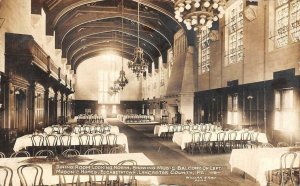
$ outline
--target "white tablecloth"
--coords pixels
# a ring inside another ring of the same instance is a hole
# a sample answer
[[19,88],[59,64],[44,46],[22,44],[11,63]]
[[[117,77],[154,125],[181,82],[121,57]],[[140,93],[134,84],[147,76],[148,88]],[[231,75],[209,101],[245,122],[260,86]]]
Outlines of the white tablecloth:
[[[180,146],[182,150],[186,148],[186,144],[192,141],[192,133],[196,131],[185,131],[183,132],[175,132],[173,136],[173,142]],[[268,141],[265,133],[259,133],[258,140],[258,142],[264,143],[268,143]],[[217,133],[219,132],[212,132],[211,140],[209,141],[217,141]],[[240,140],[244,131],[237,131],[237,135],[236,140]],[[226,132],[225,139],[228,139],[228,136],[229,132]]]
[[[26,148],[30,146],[32,146],[32,142],[31,137],[33,135],[27,135],[17,138],[13,149],[15,152]],[[117,144],[121,145],[125,145],[125,151],[128,152],[129,152],[128,146],[128,142],[126,134],[120,133],[118,134],[117,135]],[[79,135],[77,134],[72,134],[71,137],[71,145],[79,145]],[[103,144],[107,144],[106,137],[107,134],[102,134],[104,135]],[[93,142],[92,139],[93,134],[89,134],[90,138],[90,144],[91,146]],[[60,141],[58,138],[57,145],[60,145]],[[46,146],[46,140],[44,140],[44,146]],[[59,134],[56,135],[59,137]],[[44,136],[46,136],[45,134]]]
[[[118,126],[110,126],[111,128],[110,129],[110,133],[117,134],[119,133],[119,129]],[[50,125],[48,128],[47,126],[44,130],[45,133],[50,134],[52,133],[52,128]],[[81,131],[83,131],[83,127],[81,127]]]
[[[100,160],[104,160],[108,162],[112,165],[116,165],[118,162],[129,159],[137,161],[137,165],[154,165],[152,161],[142,153],[129,153],[125,154],[112,154],[90,155],[81,155],[81,157],[88,159],[83,161],[76,164],[87,165],[92,161]],[[19,178],[17,172],[17,168],[24,164],[28,164],[25,161],[30,158],[23,158],[0,158],[0,166],[6,166],[10,167],[13,171],[13,186],[19,186],[20,184]],[[43,185],[54,185],[59,183],[59,177],[56,175],[52,175],[52,163],[48,163],[36,163],[41,166],[42,166],[43,170]],[[138,185],[158,185],[157,177],[153,176],[136,176],[137,182],[138,180]],[[81,175],[79,180],[82,182],[86,182],[89,180],[89,176]],[[115,176],[110,176],[111,181],[116,178]],[[0,180],[4,179],[0,172]],[[70,176],[66,176],[66,180],[70,180]]]
[[[270,170],[279,169],[280,169],[280,159],[281,155],[287,152],[288,152],[289,148],[259,148],[255,149],[233,149],[231,155],[229,162],[231,166],[231,170],[233,168],[237,168],[245,172],[254,178],[263,186],[267,185],[266,172]],[[297,158],[294,164],[296,168],[299,165],[300,153],[298,152]]]

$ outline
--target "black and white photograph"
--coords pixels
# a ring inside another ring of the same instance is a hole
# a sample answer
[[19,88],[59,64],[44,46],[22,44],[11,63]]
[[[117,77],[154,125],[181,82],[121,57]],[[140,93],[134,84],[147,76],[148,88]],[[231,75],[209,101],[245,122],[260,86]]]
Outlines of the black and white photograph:
[[0,0],[0,186],[215,186],[300,186],[300,0]]

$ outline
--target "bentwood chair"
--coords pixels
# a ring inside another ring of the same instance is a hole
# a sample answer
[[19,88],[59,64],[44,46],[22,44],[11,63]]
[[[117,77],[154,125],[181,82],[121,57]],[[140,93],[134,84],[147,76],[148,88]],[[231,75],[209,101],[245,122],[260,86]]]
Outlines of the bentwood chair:
[[0,152],[0,158],[5,158],[6,157],[4,153]]
[[[124,185],[137,186],[137,180],[136,180],[134,175],[126,176],[122,175],[118,175],[117,178],[118,185]],[[134,166],[138,164],[137,163],[135,160],[124,160],[120,162],[116,165],[125,165],[130,166],[130,165]]]
[[[109,175],[90,175],[89,177],[89,181],[91,186],[105,186],[110,185],[109,182]],[[110,165],[109,162],[103,160],[99,160],[97,161],[93,161],[88,164],[90,165]]]
[[109,151],[108,153],[110,154],[125,153],[125,146],[121,145],[117,145],[119,146],[112,147]]
[[32,135],[31,139],[32,143],[32,148],[31,146],[32,154],[33,156],[35,153],[35,151],[37,151],[41,149],[41,146],[45,145],[44,144],[44,136],[42,135]]
[[84,154],[87,155],[93,155],[98,154],[102,154],[102,151],[100,149],[96,148],[90,148],[92,149],[88,149],[87,152],[86,150]]
[[30,153],[27,151],[19,151],[12,153],[10,157],[10,158],[19,157],[30,157]]
[[192,141],[188,143],[187,142],[187,147],[188,153],[189,151],[192,155],[194,152],[195,148],[199,147],[200,143],[202,138],[201,139],[202,135],[201,132],[195,132],[193,133],[192,134]]
[[43,176],[43,169],[41,166],[34,164],[26,164],[24,165],[20,165],[22,166],[18,167],[17,171],[21,184],[21,186],[30,186],[34,185],[35,186],[42,186],[43,184],[42,178]]
[[117,135],[115,134],[107,134],[106,137],[106,144],[104,148],[106,150],[104,150],[107,154],[110,150],[110,149],[117,146]]
[[[81,185],[80,180],[80,175],[76,175],[75,174],[71,175],[59,175],[59,184],[57,185],[62,186],[79,186]],[[69,164],[67,165],[74,166],[78,164],[76,164]]]
[[65,149],[69,149],[71,146],[71,135],[65,134],[59,136],[61,151],[62,153]]
[[80,134],[81,132],[81,127],[82,126],[78,125],[73,128],[73,132],[76,134]]
[[12,171],[12,169],[6,166],[0,166],[0,185],[3,186],[12,186],[13,169]]
[[100,149],[102,152],[104,147],[103,141],[104,139],[104,135],[102,134],[94,134],[92,137],[93,147],[96,148]]
[[217,134],[217,142],[216,146],[217,144],[218,153],[220,153],[220,149],[221,149],[225,152],[226,151],[225,146],[225,141],[226,133],[224,132],[220,132],[218,133]]
[[290,145],[288,143],[284,142],[278,142],[277,145],[277,147],[289,147]]
[[62,156],[67,157],[74,157],[80,155],[80,152],[78,150],[74,149],[65,149],[67,150],[63,151]]
[[41,156],[54,157],[54,152],[50,150],[40,150],[35,154],[36,158],[37,156]]
[[84,152],[83,151],[83,149],[89,149],[90,143],[90,138],[89,134],[83,134],[79,136],[79,145],[80,153]]
[[52,151],[56,152],[56,148],[58,140],[58,139],[57,135],[48,135],[45,137],[46,145],[48,150],[52,150]]
[[209,151],[212,155],[212,150],[213,142],[211,140],[212,133],[210,132],[206,132],[202,135],[203,141],[203,149],[206,149],[207,151],[207,152]]
[[294,173],[293,167],[294,167],[295,160],[297,156],[297,153],[293,152],[288,152],[283,154],[282,153],[280,160],[280,169],[278,170],[273,170],[272,173],[272,182],[273,180],[273,176],[279,177],[279,185],[282,186],[286,185],[290,180],[291,184],[295,186]]

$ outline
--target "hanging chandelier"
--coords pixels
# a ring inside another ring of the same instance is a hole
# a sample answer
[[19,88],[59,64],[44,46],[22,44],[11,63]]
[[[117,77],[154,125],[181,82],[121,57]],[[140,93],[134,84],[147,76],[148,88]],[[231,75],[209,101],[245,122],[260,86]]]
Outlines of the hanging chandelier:
[[[114,81],[112,87],[111,85],[110,90],[112,94],[116,94],[120,91],[120,87],[118,81],[118,79]],[[114,58],[115,63],[114,70],[115,73],[116,71],[116,61]],[[116,37],[114,37],[114,41],[116,42]]]
[[124,1],[122,0],[122,68],[120,72],[119,77],[117,81],[118,84],[121,89],[123,90],[123,89],[128,83],[128,81],[126,77],[125,72],[123,68],[123,58],[124,42],[123,30],[124,24],[124,19],[123,21],[124,14],[124,10],[123,12],[124,6]]
[[175,18],[180,22],[184,22],[188,30],[194,29],[195,31],[199,29],[202,30],[211,29],[213,25],[214,22],[218,22],[218,20],[222,18],[225,12],[224,8],[226,1],[227,0],[173,0],[175,4],[174,8],[175,12]]
[[139,29],[140,21],[140,5],[139,0],[138,1],[138,46],[134,51],[134,56],[133,60],[132,60],[128,62],[128,66],[132,71],[132,72],[136,74],[137,78],[139,78],[141,74],[147,70],[148,68],[148,61],[147,63],[144,59],[144,55],[143,50],[144,49],[140,48],[140,41],[139,43],[140,35],[140,27]]
[[110,87],[110,90],[112,94],[117,94],[120,90],[120,88],[117,80],[113,82],[113,86]]

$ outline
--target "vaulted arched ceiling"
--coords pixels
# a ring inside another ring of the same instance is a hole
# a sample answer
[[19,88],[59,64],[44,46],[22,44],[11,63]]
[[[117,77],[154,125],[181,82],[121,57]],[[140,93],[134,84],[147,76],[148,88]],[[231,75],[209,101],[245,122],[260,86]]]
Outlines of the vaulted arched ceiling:
[[[138,0],[124,0],[124,8],[122,8],[122,0],[32,0],[32,12],[37,14],[39,8],[44,8],[46,15],[46,35],[55,35],[55,47],[62,50],[62,57],[67,59],[67,63],[76,71],[77,66],[82,62],[87,59],[110,49],[130,60],[134,50],[138,44],[138,10]],[[174,18],[173,7],[173,3],[168,0],[140,0],[140,47],[144,49],[146,61],[155,62],[157,66],[159,56],[165,55],[168,49],[173,47],[173,40],[174,34],[183,26]],[[124,49],[122,51],[122,32],[124,37],[123,43]],[[122,19],[125,24],[122,29]]]

